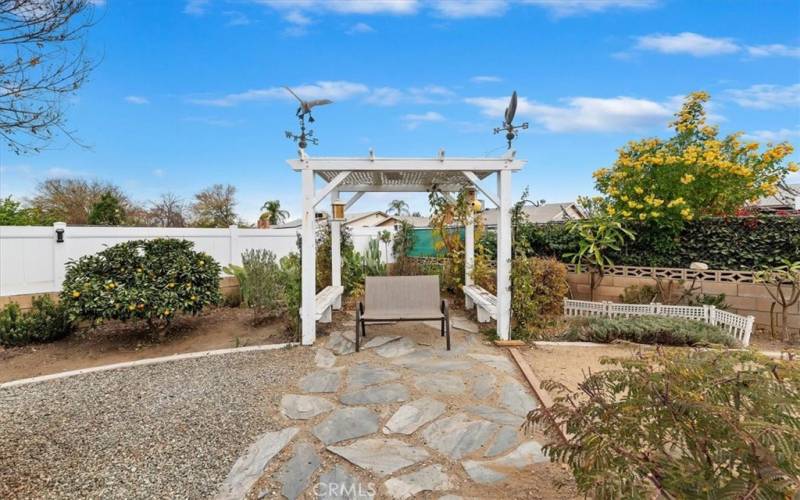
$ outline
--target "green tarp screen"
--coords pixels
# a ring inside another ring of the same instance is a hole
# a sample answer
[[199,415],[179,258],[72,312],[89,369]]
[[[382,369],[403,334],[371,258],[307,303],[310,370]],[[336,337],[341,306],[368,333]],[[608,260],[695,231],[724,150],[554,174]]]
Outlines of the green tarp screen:
[[[433,229],[428,228],[414,229],[415,237],[414,246],[408,255],[412,257],[433,257],[442,256],[437,254],[434,243],[436,239],[433,234]],[[465,232],[464,228],[460,228],[459,233],[463,242]]]

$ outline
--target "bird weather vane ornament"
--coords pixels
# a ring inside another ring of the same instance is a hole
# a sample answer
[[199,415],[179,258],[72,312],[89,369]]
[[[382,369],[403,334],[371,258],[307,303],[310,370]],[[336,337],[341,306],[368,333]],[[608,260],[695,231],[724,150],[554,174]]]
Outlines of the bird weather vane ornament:
[[298,100],[299,104],[296,114],[300,123],[300,135],[293,134],[290,130],[285,132],[286,137],[297,142],[299,147],[304,150],[309,143],[314,145],[318,145],[318,140],[314,135],[314,130],[306,130],[306,123],[305,118],[307,114],[309,124],[315,121],[311,113],[312,108],[316,106],[330,104],[334,102],[328,99],[303,100],[293,91],[289,87],[283,86],[289,93]]
[[527,129],[529,125],[527,121],[517,126],[513,125],[513,121],[515,116],[517,105],[517,95],[516,91],[513,91],[508,107],[505,110],[504,117],[504,121],[502,126],[494,129],[494,135],[504,131],[506,132],[505,136],[508,143],[508,149],[511,149],[513,140],[518,136],[518,131],[521,129]]

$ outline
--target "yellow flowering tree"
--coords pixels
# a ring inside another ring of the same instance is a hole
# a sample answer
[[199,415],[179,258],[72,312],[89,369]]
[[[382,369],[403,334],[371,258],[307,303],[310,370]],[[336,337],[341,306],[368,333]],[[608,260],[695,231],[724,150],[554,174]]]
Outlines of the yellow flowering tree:
[[798,172],[798,165],[792,162],[785,163],[784,159],[794,151],[789,143],[768,144],[763,152],[758,143],[741,140],[742,132],[720,137],[718,128],[707,124],[704,103],[710,99],[706,92],[696,92],[688,95],[672,126],[676,135],[666,140],[651,138],[630,142],[618,152],[618,157],[612,167],[598,170],[594,173],[597,189],[606,196],[606,211],[610,215],[636,220],[680,223],[697,217],[730,215],[746,204],[776,193],[778,185],[789,172]]

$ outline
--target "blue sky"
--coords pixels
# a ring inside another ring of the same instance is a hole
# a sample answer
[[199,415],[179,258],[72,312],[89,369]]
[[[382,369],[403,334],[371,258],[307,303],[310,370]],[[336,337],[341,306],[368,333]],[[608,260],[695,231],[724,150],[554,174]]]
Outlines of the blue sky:
[[[562,202],[593,191],[591,172],[614,162],[615,150],[630,139],[663,134],[682,95],[701,89],[712,93],[712,114],[724,133],[742,129],[756,139],[800,143],[800,2],[775,0],[479,0],[475,1],[367,0],[96,0],[98,22],[89,35],[88,48],[100,64],[69,106],[69,121],[89,150],[62,139],[51,149],[37,155],[19,156],[0,148],[0,195],[29,196],[38,180],[51,176],[79,176],[113,181],[143,203],[169,190],[189,199],[197,190],[214,183],[231,183],[239,189],[239,212],[252,222],[264,200],[278,198],[294,215],[298,213],[300,179],[284,162],[297,152],[283,131],[296,128],[295,103],[279,86],[290,85],[305,97],[328,97],[336,102],[315,112],[320,145],[309,148],[310,155],[365,155],[371,146],[378,155],[432,156],[442,147],[452,156],[503,154],[503,138],[491,134],[513,89],[521,98],[518,116],[532,125],[516,142],[517,155],[530,161],[513,180],[516,193],[529,184],[533,197]],[[367,195],[353,209],[384,208],[393,195]],[[412,208],[428,213],[425,195],[410,195]]]

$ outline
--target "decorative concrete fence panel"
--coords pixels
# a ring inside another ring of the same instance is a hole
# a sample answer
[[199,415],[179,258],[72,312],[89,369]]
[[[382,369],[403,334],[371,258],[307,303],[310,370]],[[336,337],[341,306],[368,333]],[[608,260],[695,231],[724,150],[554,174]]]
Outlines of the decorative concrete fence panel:
[[[91,226],[68,226],[62,223],[57,223],[52,226],[0,226],[0,296],[6,296],[59,291],[65,275],[65,266],[68,261],[96,253],[117,243],[139,239],[168,238],[178,238],[193,241],[196,249],[207,253],[222,265],[241,264],[241,252],[250,249],[265,249],[274,252],[279,258],[299,250],[297,246],[299,229],[241,229],[237,227],[208,229],[202,228],[101,227]],[[387,228],[352,228],[351,235],[355,249],[362,254],[366,251],[370,240],[375,238]],[[386,246],[380,242],[379,247],[385,260],[391,263],[392,255],[386,255]]]
[[719,326],[746,347],[749,343],[753,328],[755,318],[751,316],[742,316],[717,309],[713,306],[697,306],[665,305],[656,303],[646,304],[620,304],[607,301],[598,302],[564,299],[564,315],[570,317],[600,316],[613,317],[655,316],[680,317]]

